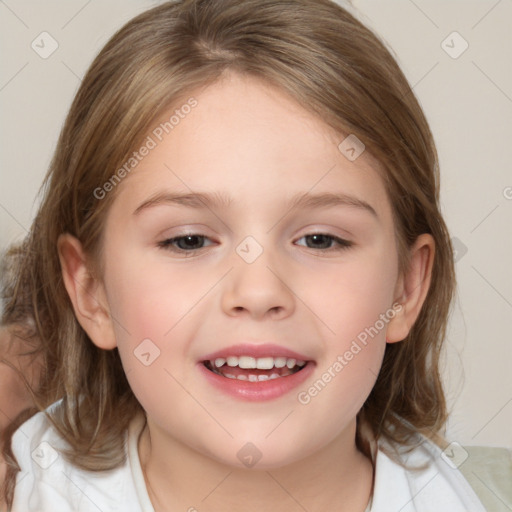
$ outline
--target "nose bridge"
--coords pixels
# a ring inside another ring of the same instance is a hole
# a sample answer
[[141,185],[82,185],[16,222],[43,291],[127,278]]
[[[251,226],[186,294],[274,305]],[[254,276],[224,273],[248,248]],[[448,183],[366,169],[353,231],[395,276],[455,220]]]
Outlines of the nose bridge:
[[279,269],[278,260],[268,240],[265,246],[252,236],[247,236],[238,245],[233,256],[233,269],[230,273],[224,289],[222,300],[222,307],[227,314],[248,314],[254,317],[262,317],[267,315],[282,318],[292,313],[294,306],[294,298],[292,292],[285,283]]

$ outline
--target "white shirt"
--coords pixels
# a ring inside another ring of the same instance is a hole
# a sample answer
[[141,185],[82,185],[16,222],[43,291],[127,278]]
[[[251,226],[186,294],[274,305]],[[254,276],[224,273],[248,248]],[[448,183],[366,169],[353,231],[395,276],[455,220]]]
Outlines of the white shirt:
[[[48,421],[43,413],[38,413],[22,425],[14,434],[12,446],[14,454],[21,468],[17,478],[12,512],[154,512],[145,484],[138,454],[138,439],[144,425],[144,418],[140,416],[133,420],[127,433],[126,452],[126,462],[122,466],[107,472],[92,472],[79,469],[66,461],[59,451],[65,444]],[[401,459],[415,465],[427,462],[427,468],[418,472],[408,471],[395,462],[381,450],[381,446],[390,446],[384,441],[380,441],[376,456],[374,494],[366,512],[487,512],[473,490],[459,470],[452,467],[441,457],[441,449],[425,437],[424,442],[407,455],[401,454]]]

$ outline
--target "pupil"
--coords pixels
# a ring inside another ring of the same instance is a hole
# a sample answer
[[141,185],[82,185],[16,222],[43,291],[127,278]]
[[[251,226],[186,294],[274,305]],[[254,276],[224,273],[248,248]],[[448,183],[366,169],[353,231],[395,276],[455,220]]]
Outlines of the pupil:
[[316,234],[314,235],[310,235],[310,239],[311,239],[315,242],[320,242],[315,245],[315,248],[318,248],[320,246],[323,248],[329,248],[330,246],[330,237],[325,235],[320,234]]
[[198,248],[194,246],[196,246],[198,243],[200,247],[203,238],[204,237],[195,235],[190,235],[192,236],[185,236],[178,240],[178,245],[179,245],[181,249],[185,249]]

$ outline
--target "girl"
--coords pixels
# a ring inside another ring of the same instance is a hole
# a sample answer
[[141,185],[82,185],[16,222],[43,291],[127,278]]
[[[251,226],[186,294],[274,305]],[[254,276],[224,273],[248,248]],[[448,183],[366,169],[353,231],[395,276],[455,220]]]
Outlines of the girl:
[[[10,466],[4,487],[12,511],[216,511],[220,510],[481,511],[485,508],[458,469],[463,448],[452,446],[448,456],[441,452],[446,407],[437,366],[455,284],[451,243],[439,209],[439,179],[435,147],[425,118],[401,71],[381,42],[346,11],[329,0],[180,0],[162,4],[130,21],[105,46],[85,76],[66,121],[45,184],[45,194],[24,254],[19,280],[32,282],[31,304],[44,370],[35,394],[38,411],[6,441],[5,456]],[[6,308],[14,310],[23,298],[15,295]]]

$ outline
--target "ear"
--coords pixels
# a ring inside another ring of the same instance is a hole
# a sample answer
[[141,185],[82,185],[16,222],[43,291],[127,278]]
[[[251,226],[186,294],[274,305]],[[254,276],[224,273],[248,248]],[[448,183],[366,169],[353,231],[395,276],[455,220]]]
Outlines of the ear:
[[390,321],[386,333],[386,339],[388,343],[392,343],[400,341],[406,338],[415,322],[420,312],[428,292],[431,280],[431,275],[435,253],[435,242],[433,238],[430,234],[423,234],[418,237],[411,250],[410,266],[405,275],[400,276],[395,291],[396,302],[402,306]]
[[106,350],[112,349],[117,346],[111,317],[103,283],[91,270],[81,244],[78,239],[69,234],[64,234],[59,237],[57,245],[64,284],[71,301],[78,321],[95,345]]

